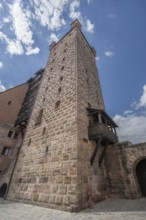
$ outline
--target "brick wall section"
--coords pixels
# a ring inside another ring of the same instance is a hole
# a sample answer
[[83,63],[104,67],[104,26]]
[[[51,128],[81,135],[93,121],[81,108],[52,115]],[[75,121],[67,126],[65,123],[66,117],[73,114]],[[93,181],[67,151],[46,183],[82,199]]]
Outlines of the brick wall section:
[[28,88],[28,84],[26,83],[21,85],[20,85],[3,92],[0,93],[0,121],[10,124],[14,124],[16,120],[18,114],[22,103]]
[[136,167],[139,161],[140,161],[145,158],[146,158],[146,143],[143,143],[134,145],[128,142],[124,142],[117,145],[110,146],[107,150],[106,152],[105,159],[105,163],[107,172],[108,184],[109,184],[108,189],[109,196],[128,198],[132,199],[142,197],[142,196],[136,173]]

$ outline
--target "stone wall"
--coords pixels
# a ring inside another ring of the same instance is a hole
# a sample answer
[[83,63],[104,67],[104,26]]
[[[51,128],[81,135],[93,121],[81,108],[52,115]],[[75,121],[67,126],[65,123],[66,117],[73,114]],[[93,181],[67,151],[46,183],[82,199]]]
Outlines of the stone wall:
[[30,120],[27,129],[23,144],[16,167],[10,187],[8,198],[14,200],[33,203],[53,208],[71,211],[78,209],[78,198],[79,190],[77,186],[77,84],[76,80],[77,76],[76,67],[76,29],[74,29],[57,44],[52,46],[48,63],[45,70],[44,74],[36,100]]
[[89,119],[87,108],[104,109],[104,105],[101,88],[98,73],[97,66],[96,68],[95,54],[94,52],[80,31],[78,33],[77,46],[78,50],[77,51],[77,58],[78,62],[77,66],[78,70],[78,89],[77,93],[78,97],[78,110],[77,108],[78,116],[77,114],[78,120],[78,178],[78,183],[80,187],[80,200],[81,208],[85,208],[89,206],[89,193],[93,192],[92,193],[94,201],[99,201],[105,197],[106,184],[104,176],[104,172],[103,167],[99,168],[98,163],[99,161],[100,149],[99,149],[95,160],[93,166],[91,166],[90,161],[91,157],[96,146],[96,143],[93,141],[89,141],[88,133]]
[[104,167],[98,168],[98,155],[93,166],[90,165],[90,159],[95,147],[95,143],[88,140],[88,130],[89,120],[86,108],[89,107],[104,109],[104,105],[100,85],[95,59],[95,51],[91,48],[81,32],[80,27],[75,25],[57,44],[52,44],[49,58],[35,103],[18,160],[7,197],[9,199],[31,203],[53,208],[70,211],[77,211],[89,206],[89,192],[93,193],[94,200],[98,201],[104,198],[106,189],[106,185],[104,175]]
[[[0,188],[2,184],[5,183],[8,185],[10,179],[11,173],[13,169],[14,163],[17,156],[18,150],[22,142],[22,136],[20,131],[21,130],[17,128],[7,124],[0,122]],[[3,154],[3,149],[6,147],[7,147],[11,150],[10,151],[8,155]],[[8,135],[10,131],[13,132],[11,137],[8,137]],[[17,138],[16,139],[14,138],[15,134],[17,134]]]
[[140,161],[145,158],[146,158],[146,143],[143,143],[134,145],[129,142],[124,142],[117,145],[113,145],[109,147],[108,148],[106,152],[105,159],[106,160],[104,160],[107,172],[108,188],[108,196],[114,196],[119,197],[128,198],[132,199],[142,197],[142,196],[136,173],[136,167],[139,161]]

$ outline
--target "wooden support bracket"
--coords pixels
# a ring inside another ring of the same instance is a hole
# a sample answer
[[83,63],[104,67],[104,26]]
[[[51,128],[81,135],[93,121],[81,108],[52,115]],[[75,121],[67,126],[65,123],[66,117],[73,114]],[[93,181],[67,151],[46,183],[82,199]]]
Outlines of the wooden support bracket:
[[92,166],[96,156],[98,149],[99,146],[101,142],[102,138],[103,137],[99,138],[98,142],[96,143],[96,147],[95,148],[92,156],[90,162],[91,166]]

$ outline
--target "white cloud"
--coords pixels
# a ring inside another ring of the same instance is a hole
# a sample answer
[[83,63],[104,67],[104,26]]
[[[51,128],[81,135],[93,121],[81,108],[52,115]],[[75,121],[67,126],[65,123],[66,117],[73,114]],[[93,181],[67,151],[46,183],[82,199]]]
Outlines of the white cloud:
[[52,42],[57,42],[59,40],[57,35],[55,33],[51,33],[48,39],[50,45]]
[[15,39],[14,36],[12,39],[5,34],[1,32],[0,33],[0,39],[5,42],[6,46],[6,51],[11,55],[21,55],[25,53],[27,54],[25,55],[35,54],[39,52],[38,48],[32,48],[34,43],[33,37],[33,33],[31,29],[32,26],[31,21],[31,14],[29,10],[24,8],[24,7],[21,0],[13,0],[15,1],[11,4],[8,4],[9,8],[9,16],[5,16],[3,19],[3,23],[10,23],[11,25],[11,30],[14,35],[15,35]]
[[87,19],[86,24],[86,28],[87,32],[92,33],[94,32],[94,23],[93,25],[89,19]]
[[16,40],[12,40],[10,39],[4,34],[0,31],[0,40],[5,42],[6,44],[6,49],[7,53],[9,53],[11,55],[22,55],[24,52],[22,45],[20,42],[21,41]]
[[68,0],[49,0],[51,1],[45,0],[33,0],[29,3],[34,7],[34,13],[33,18],[39,21],[39,23],[43,26],[47,26],[49,30],[56,30],[60,29],[64,24],[65,26],[65,21],[62,16],[63,12],[65,9],[66,5],[70,3],[72,1]]
[[0,4],[0,10],[4,8],[3,7],[1,3]]
[[95,60],[96,58],[96,61],[98,61],[100,60],[100,57],[96,56]]
[[76,19],[79,19],[82,23],[83,21],[82,22],[83,18],[80,11],[77,11],[78,7],[79,9],[80,4],[79,0],[77,0],[73,1],[70,5],[70,15],[69,13],[70,17],[70,18],[74,19],[78,18]]
[[0,70],[3,66],[3,64],[0,60]]
[[128,141],[126,140],[133,142],[131,143],[135,143],[146,142],[146,115],[139,115],[132,113],[134,114],[126,115],[117,115],[114,117],[114,121],[118,124],[119,128],[118,127],[117,131],[119,138],[120,141]]
[[46,28],[50,31],[54,33],[54,37],[52,34],[50,38],[57,40],[56,34],[53,32],[60,30],[66,23],[67,19],[63,18],[68,16],[72,19],[79,19],[84,29],[89,33],[93,33],[94,29],[94,24],[87,18],[82,16],[80,9],[80,0],[30,0],[26,1],[18,0],[13,0],[11,4],[7,3],[8,7],[8,11],[6,12],[4,16],[1,20],[2,22],[2,27],[5,23],[9,24],[6,26],[9,27],[9,32],[5,33],[6,32],[0,33],[0,38],[6,45],[6,51],[12,55],[20,55],[24,54],[28,55],[35,54],[39,53],[40,49],[37,47],[34,48],[35,39],[34,38],[33,27],[36,23],[36,21],[42,26]]
[[16,40],[16,41],[7,40],[9,41],[6,43],[8,43],[7,46],[7,52],[11,55],[22,55],[24,52],[22,45],[20,42],[21,41]]
[[90,20],[85,17],[84,18],[79,10],[80,5],[80,1],[78,0],[74,0],[70,5],[70,12],[69,14],[70,18],[75,19],[77,18],[81,23],[84,29],[89,33],[93,33],[94,31],[94,24],[92,24]]
[[11,21],[11,17],[9,15],[8,17],[4,17],[3,19],[3,23],[10,23]]
[[12,17],[12,28],[16,36],[17,40],[21,42],[26,45],[30,45],[34,43],[33,39],[32,38],[33,33],[32,32],[30,28],[31,26],[30,17],[30,13],[26,10],[23,7],[21,0],[15,0],[14,3],[15,4],[9,5],[10,11],[10,13]]
[[6,89],[4,85],[2,83],[0,79],[0,92],[7,90]]
[[[134,105],[132,110],[128,110],[124,111],[124,113],[120,115],[115,115],[114,120],[118,125],[119,127],[117,130],[117,131],[119,138],[120,141],[124,141],[128,140],[132,142],[133,143],[146,142],[146,85],[144,85],[143,88],[143,93],[139,100],[135,103],[138,103],[139,107],[136,109]],[[137,110],[142,107],[143,107],[143,112]],[[137,107],[137,105],[135,106]]]
[[130,114],[134,112],[131,110],[125,110],[123,114],[125,115],[129,115]]
[[110,13],[106,16],[111,19],[112,19],[116,17],[116,15],[112,13]]
[[27,47],[27,50],[26,55],[30,55],[37,54],[41,51],[40,50],[37,46],[36,48]]
[[89,4],[94,0],[87,0],[87,3]]
[[106,51],[105,54],[105,56],[110,57],[114,56],[114,52],[110,51]]
[[135,101],[135,106],[136,104],[135,108],[138,109],[142,107],[146,107],[146,85],[144,85],[143,88],[143,93],[141,97],[138,102],[137,104]]
[[0,31],[0,40],[3,41],[7,41],[8,39],[6,35]]

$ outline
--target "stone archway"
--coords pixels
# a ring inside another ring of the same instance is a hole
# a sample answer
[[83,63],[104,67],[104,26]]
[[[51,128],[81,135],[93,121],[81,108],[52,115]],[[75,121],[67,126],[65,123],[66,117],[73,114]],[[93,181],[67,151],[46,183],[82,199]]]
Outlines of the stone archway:
[[146,197],[146,158],[144,159],[143,159],[137,164],[136,169],[136,173],[138,180],[141,190],[143,196]]
[[0,198],[4,198],[5,194],[7,190],[7,184],[5,182],[0,188]]

